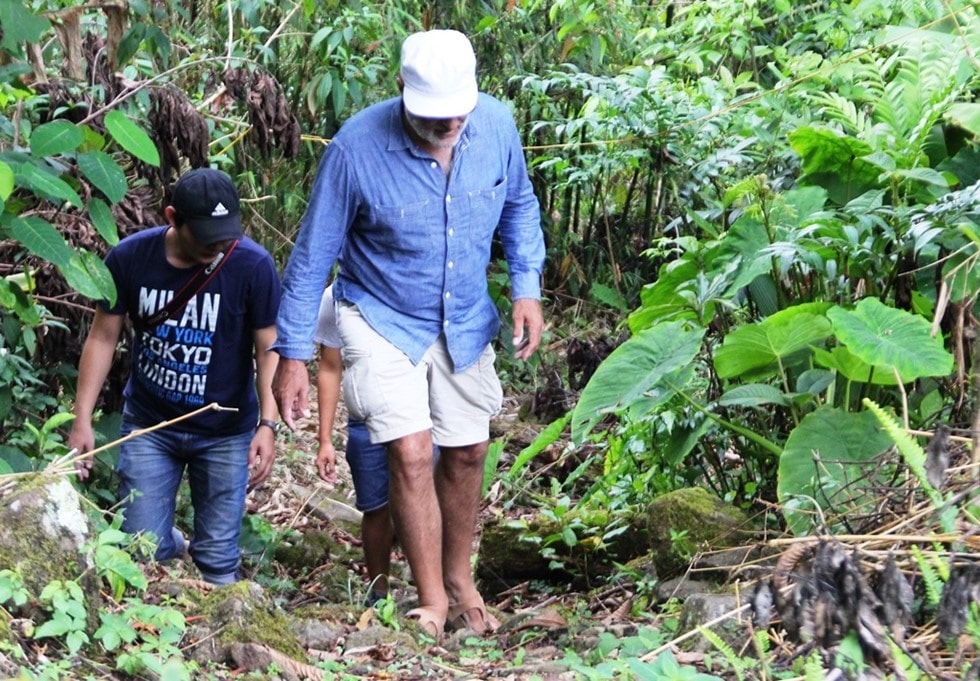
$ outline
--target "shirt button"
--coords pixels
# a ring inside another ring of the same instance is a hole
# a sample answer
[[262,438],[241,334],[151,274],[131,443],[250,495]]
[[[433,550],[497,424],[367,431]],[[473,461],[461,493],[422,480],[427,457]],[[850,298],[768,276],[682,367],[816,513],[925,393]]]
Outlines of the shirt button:
[[433,162],[430,163],[430,167],[433,169],[435,169],[437,167],[437,163],[433,161]]
[[447,300],[451,298],[451,293],[447,291],[444,296]]
[[454,267],[454,263],[453,261],[449,261],[447,264],[447,266],[450,270],[451,269]]
[[454,229],[449,227],[448,234],[450,237],[454,235]]
[[448,327],[450,323],[449,320],[444,320],[443,324],[444,328]]
[[451,203],[451,196],[449,195],[447,195],[445,201],[446,199],[446,203]]

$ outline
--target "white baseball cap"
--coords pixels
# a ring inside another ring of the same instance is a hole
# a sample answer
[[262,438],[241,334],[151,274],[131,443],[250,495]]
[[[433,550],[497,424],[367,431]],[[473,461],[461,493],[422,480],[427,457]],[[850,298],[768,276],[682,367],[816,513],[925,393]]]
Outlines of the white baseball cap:
[[402,92],[404,106],[409,113],[426,118],[450,118],[467,115],[476,107],[478,96],[476,77],[476,58],[471,44],[466,36],[456,30],[429,30],[409,35],[402,44],[400,73],[404,86]]

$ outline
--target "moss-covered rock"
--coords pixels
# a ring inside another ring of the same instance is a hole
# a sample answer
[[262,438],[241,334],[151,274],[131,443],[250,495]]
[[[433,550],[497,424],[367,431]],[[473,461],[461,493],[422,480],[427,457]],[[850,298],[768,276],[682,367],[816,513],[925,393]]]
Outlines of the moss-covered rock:
[[[572,577],[582,577],[588,584],[593,578],[610,573],[616,563],[624,563],[646,552],[646,517],[641,513],[626,515],[585,509],[570,511],[559,521],[541,514],[525,520],[505,520],[484,522],[477,564],[477,575],[487,581],[517,583],[530,579],[566,580]],[[553,550],[553,558],[545,558],[541,550],[547,546]],[[567,542],[566,535],[575,539]]]
[[502,519],[485,522],[483,526],[478,554],[476,571],[478,578],[491,580],[503,578],[514,583],[530,579],[543,579],[556,577],[549,566],[549,561],[541,555],[541,540],[550,531],[540,518],[535,521],[511,520]]
[[329,533],[320,530],[306,532],[298,535],[296,539],[281,543],[276,547],[274,559],[288,569],[299,571],[310,570],[328,562],[331,555],[336,552],[336,544]]
[[336,562],[325,566],[316,573],[315,578],[316,590],[320,597],[329,602],[352,605],[362,603],[369,586],[344,563]]
[[0,491],[0,568],[9,569],[20,575],[34,605],[44,588],[54,580],[78,582],[84,591],[89,627],[92,632],[98,625],[97,611],[101,601],[98,589],[98,579],[93,573],[92,566],[83,546],[91,534],[90,524],[83,510],[79,494],[64,476],[47,473],[39,473],[16,479],[12,486]]
[[649,505],[647,511],[647,521],[651,555],[657,573],[662,579],[678,575],[687,568],[692,558],[698,551],[735,547],[745,542],[749,536],[749,521],[743,512],[701,488],[684,488],[657,497]]
[[261,644],[297,660],[305,660],[306,653],[285,613],[275,607],[265,595],[259,585],[248,581],[243,581],[214,589],[203,601],[200,608],[201,620],[187,634],[193,645],[192,658],[201,663],[212,661],[224,663],[231,659],[231,646],[237,643],[256,643]]
[[[734,594],[719,594],[695,593],[685,598],[678,625],[678,633],[684,633],[705,625],[716,620],[722,620],[709,627],[733,648],[737,649],[745,640],[747,628],[745,622],[735,617],[724,617],[737,609],[740,603]],[[705,637],[698,636],[686,640],[680,645],[683,650],[705,652],[715,648]]]

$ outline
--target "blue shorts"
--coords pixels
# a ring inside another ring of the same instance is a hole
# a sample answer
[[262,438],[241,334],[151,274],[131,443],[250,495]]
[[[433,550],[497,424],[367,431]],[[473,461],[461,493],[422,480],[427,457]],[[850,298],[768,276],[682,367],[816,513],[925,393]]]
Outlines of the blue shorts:
[[348,437],[346,457],[350,469],[355,492],[355,507],[362,512],[370,512],[381,508],[388,504],[388,462],[385,444],[375,444],[371,443],[366,424],[362,421],[350,419],[348,425]]
[[[348,424],[348,442],[345,456],[349,466],[355,491],[355,507],[364,514],[382,508],[388,504],[388,466],[387,451],[384,444],[371,443],[369,432],[364,421],[349,419]],[[439,458],[439,448],[433,445],[433,467]]]

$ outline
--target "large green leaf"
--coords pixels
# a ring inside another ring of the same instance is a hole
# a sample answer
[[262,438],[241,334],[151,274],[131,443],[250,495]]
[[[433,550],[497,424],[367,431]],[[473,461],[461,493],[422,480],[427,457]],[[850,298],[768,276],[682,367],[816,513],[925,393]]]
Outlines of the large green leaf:
[[616,289],[598,282],[593,282],[591,289],[591,294],[597,301],[622,312],[627,312],[628,308],[625,297]]
[[842,205],[850,200],[879,185],[880,170],[863,158],[872,151],[869,145],[861,140],[843,135],[833,130],[804,127],[789,134],[790,146],[800,155],[807,182],[826,188],[831,199]]
[[704,418],[693,427],[683,424],[676,424],[670,433],[661,451],[662,459],[667,466],[675,467],[680,466],[690,453],[702,442],[705,434],[717,425],[710,419]]
[[718,406],[757,407],[772,404],[783,406],[788,406],[790,402],[787,396],[779,389],[767,384],[751,384],[737,387],[725,392],[718,400]]
[[39,195],[51,199],[65,201],[77,207],[82,208],[82,200],[74,189],[63,180],[51,173],[43,170],[33,163],[24,163],[18,169],[17,175],[20,183]]
[[632,333],[638,333],[662,321],[683,318],[693,319],[695,315],[682,291],[695,279],[700,271],[698,264],[688,257],[663,266],[656,281],[641,290],[641,307],[629,315],[628,323]]
[[802,187],[785,192],[774,202],[765,224],[757,213],[744,213],[736,219],[721,245],[722,251],[735,250],[748,264],[761,260],[764,264],[764,270],[769,268],[773,256],[765,251],[775,241],[782,241],[792,237],[795,232],[803,228],[828,219],[832,214],[824,210],[827,200],[827,191],[820,187]]
[[686,251],[679,259],[671,261],[662,267],[655,282],[644,287],[641,293],[641,307],[629,316],[628,323],[632,332],[637,333],[657,323],[685,319],[710,321],[719,302],[734,300],[741,288],[747,285],[760,273],[768,269],[768,262],[756,263],[750,259],[744,259],[730,249],[726,250],[716,244],[710,244],[704,249],[698,242],[684,238],[677,241],[686,243],[683,247]]
[[941,173],[929,168],[912,168],[910,169],[897,169],[891,174],[896,178],[906,178],[923,184],[935,186],[944,191],[949,189],[951,183],[949,179]]
[[829,350],[815,349],[814,360],[819,366],[835,370],[849,381],[877,385],[898,385],[894,374],[889,368],[869,365],[849,351],[848,347],[838,346]]
[[572,417],[572,439],[580,443],[605,415],[622,411],[644,398],[649,391],[665,387],[659,383],[677,370],[687,367],[698,353],[705,330],[701,328],[690,329],[684,322],[671,322],[655,326],[635,336],[620,346],[603,361],[583,391]]
[[690,385],[696,375],[696,368],[694,364],[688,364],[665,374],[659,382],[643,393],[641,397],[631,403],[622,413],[630,420],[634,421],[639,420],[658,409],[675,395],[678,388]]
[[115,141],[125,150],[142,161],[153,166],[159,166],[160,161],[159,153],[151,138],[137,125],[131,121],[121,112],[114,110],[105,115],[105,122],[106,128]]
[[142,23],[134,21],[126,31],[119,43],[117,51],[117,59],[120,65],[124,65],[128,63],[133,56],[137,53],[146,34],[146,25]]
[[116,162],[107,153],[100,151],[92,151],[77,155],[77,159],[79,167],[83,174],[113,203],[120,201],[125,195],[127,186],[125,174]]
[[837,517],[848,514],[863,514],[871,509],[864,505],[876,496],[874,490],[884,485],[887,471],[883,470],[881,456],[892,444],[891,438],[883,431],[874,414],[868,411],[852,413],[824,405],[806,416],[788,437],[779,461],[777,493],[790,529],[796,535],[808,535],[819,520],[818,510],[826,516]]
[[14,172],[8,164],[0,161],[0,201],[5,201],[9,198],[13,191],[14,185]]
[[34,470],[36,460],[29,457],[17,448],[4,445],[0,445],[0,475],[29,472]]
[[100,257],[91,251],[72,252],[72,257],[66,266],[59,266],[59,269],[65,277],[68,284],[82,295],[95,300],[106,300],[111,307],[116,301],[116,290],[111,274]]
[[[0,279],[0,308],[13,312],[23,325],[30,327],[39,325],[42,320],[38,307],[35,303],[33,297],[29,297],[25,289],[29,288],[27,272],[19,272]],[[0,415],[0,422],[4,417]]]
[[32,155],[38,159],[50,156],[74,152],[82,143],[84,139],[84,135],[80,127],[66,120],[56,120],[40,126],[33,131],[30,140],[30,147]]
[[14,0],[4,0],[0,5],[0,48],[12,55],[22,56],[23,52],[21,46],[23,42],[36,43],[42,34],[50,28],[49,21],[32,13],[25,7],[25,3]]
[[947,120],[955,125],[968,131],[975,137],[980,137],[980,103],[973,103],[962,102],[952,104],[946,112],[945,116]]
[[762,222],[755,218],[743,215],[735,223],[718,249],[719,259],[726,262],[738,258],[738,265],[729,290],[732,293],[748,285],[758,277],[768,272],[771,268],[771,257],[764,252],[770,244],[768,235]]
[[960,186],[969,187],[980,181],[980,150],[974,145],[966,145],[953,156],[945,158],[937,165],[937,170],[953,173],[959,180]]
[[724,379],[747,375],[759,376],[775,373],[778,368],[778,361],[821,342],[831,334],[831,325],[822,312],[829,306],[822,303],[807,303],[782,310],[758,323],[740,326],[726,336],[721,347],[715,352],[714,363],[718,375]]
[[60,268],[68,265],[74,253],[72,249],[55,227],[46,221],[35,216],[24,218],[12,217],[7,228],[9,235],[34,254],[54,264]]
[[171,61],[171,54],[173,47],[168,35],[156,25],[151,24],[147,26],[144,43],[148,48],[150,52],[158,56],[160,63],[167,64]]
[[802,168],[805,174],[824,173],[832,173],[843,175],[860,172],[866,181],[872,181],[877,178],[879,170],[861,158],[873,152],[870,146],[865,142],[856,138],[846,136],[830,129],[820,129],[809,127],[803,127],[789,134],[790,146],[802,157]]
[[88,208],[89,216],[94,227],[110,246],[116,245],[119,241],[118,228],[111,210],[105,202],[97,198],[93,198],[89,203]]
[[818,395],[834,383],[835,377],[832,372],[821,369],[812,369],[804,372],[798,377],[796,386],[797,394],[802,395]]
[[932,336],[930,323],[926,319],[903,310],[890,307],[875,298],[866,298],[858,302],[853,311],[837,307],[828,311],[827,316],[832,322],[837,339],[852,353],[867,364],[897,370],[903,382],[910,382],[926,376],[944,376],[949,374],[953,367],[953,356],[943,347],[941,338]]

